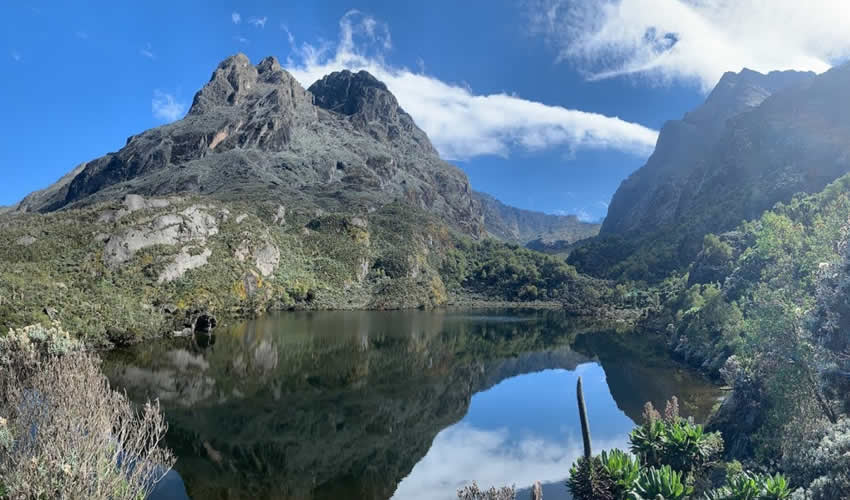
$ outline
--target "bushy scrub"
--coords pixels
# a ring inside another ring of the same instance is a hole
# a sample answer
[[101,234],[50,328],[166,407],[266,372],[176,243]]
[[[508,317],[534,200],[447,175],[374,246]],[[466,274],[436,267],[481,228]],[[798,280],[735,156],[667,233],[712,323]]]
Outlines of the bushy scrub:
[[783,465],[796,477],[805,484],[809,484],[805,497],[814,500],[824,500],[836,498],[850,498],[850,419],[844,418],[824,430],[819,440],[813,445],[803,442],[795,454],[789,454]]
[[159,445],[167,427],[157,404],[149,403],[137,412],[124,395],[111,389],[95,355],[87,352],[58,325],[50,327],[35,326],[13,330],[0,339],[0,498],[21,499],[66,498],[143,500],[156,483],[169,469],[174,461],[171,452]]
[[474,481],[473,483],[459,490],[457,494],[459,500],[514,500],[516,497],[516,493],[514,487],[504,487],[498,488],[492,487],[486,490],[482,490]]

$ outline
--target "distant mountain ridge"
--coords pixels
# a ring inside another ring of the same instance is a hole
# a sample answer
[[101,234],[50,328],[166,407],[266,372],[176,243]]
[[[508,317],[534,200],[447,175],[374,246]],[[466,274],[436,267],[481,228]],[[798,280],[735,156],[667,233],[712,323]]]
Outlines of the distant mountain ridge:
[[[568,245],[582,239],[594,236],[599,232],[600,224],[580,221],[576,215],[556,215],[521,209],[506,205],[490,195],[480,192],[474,191],[473,195],[480,203],[484,213],[484,226],[488,233],[505,241],[526,245],[532,242],[538,241],[542,243],[556,243],[560,245]],[[544,250],[541,248],[529,247],[538,250]]]

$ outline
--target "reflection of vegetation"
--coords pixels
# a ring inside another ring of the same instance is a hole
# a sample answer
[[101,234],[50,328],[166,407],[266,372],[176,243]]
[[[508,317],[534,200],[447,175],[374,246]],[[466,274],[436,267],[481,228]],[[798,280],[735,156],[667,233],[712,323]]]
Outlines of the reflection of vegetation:
[[[355,312],[294,313],[252,322],[218,333],[215,344],[203,351],[186,340],[140,346],[108,356],[104,369],[135,398],[160,396],[170,423],[168,441],[180,458],[177,467],[193,497],[220,498],[228,488],[237,497],[266,497],[276,490],[283,497],[315,498],[389,498],[398,483],[427,451],[436,433],[463,417],[472,395],[514,375],[550,368],[573,368],[588,358],[569,349],[577,333],[603,330],[604,325],[584,322],[555,311],[478,315],[412,311],[379,313]],[[637,387],[652,387],[655,380],[648,380]]]

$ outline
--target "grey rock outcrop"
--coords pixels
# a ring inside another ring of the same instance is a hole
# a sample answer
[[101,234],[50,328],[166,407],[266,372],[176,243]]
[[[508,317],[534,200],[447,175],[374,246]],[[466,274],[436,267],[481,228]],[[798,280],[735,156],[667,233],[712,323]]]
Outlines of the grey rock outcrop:
[[[128,261],[140,250],[157,245],[164,245],[173,246],[190,243],[202,246],[206,239],[217,234],[219,230],[216,218],[207,212],[204,207],[193,205],[178,213],[169,213],[156,216],[153,220],[138,225],[124,228],[109,237],[105,246],[103,257],[106,264],[114,268]],[[196,259],[183,260],[187,262],[200,262]]]

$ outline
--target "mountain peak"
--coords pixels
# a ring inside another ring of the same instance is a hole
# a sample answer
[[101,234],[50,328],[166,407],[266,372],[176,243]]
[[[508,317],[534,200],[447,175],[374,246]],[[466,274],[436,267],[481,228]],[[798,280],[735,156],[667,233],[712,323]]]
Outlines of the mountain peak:
[[257,66],[252,65],[250,59],[244,54],[238,53],[223,60],[214,71],[209,81],[195,96],[189,114],[194,115],[202,114],[220,106],[233,106],[243,103],[246,99],[259,98],[274,89],[265,87],[270,85],[287,87],[292,95],[303,94],[303,90],[295,79],[281,67],[277,59],[273,57],[266,57]]
[[379,101],[383,100],[390,105],[398,106],[396,99],[389,91],[386,85],[365,70],[355,73],[348,70],[342,70],[327,75],[309,87],[309,91],[314,95],[315,104],[327,110],[350,116],[362,111]]

